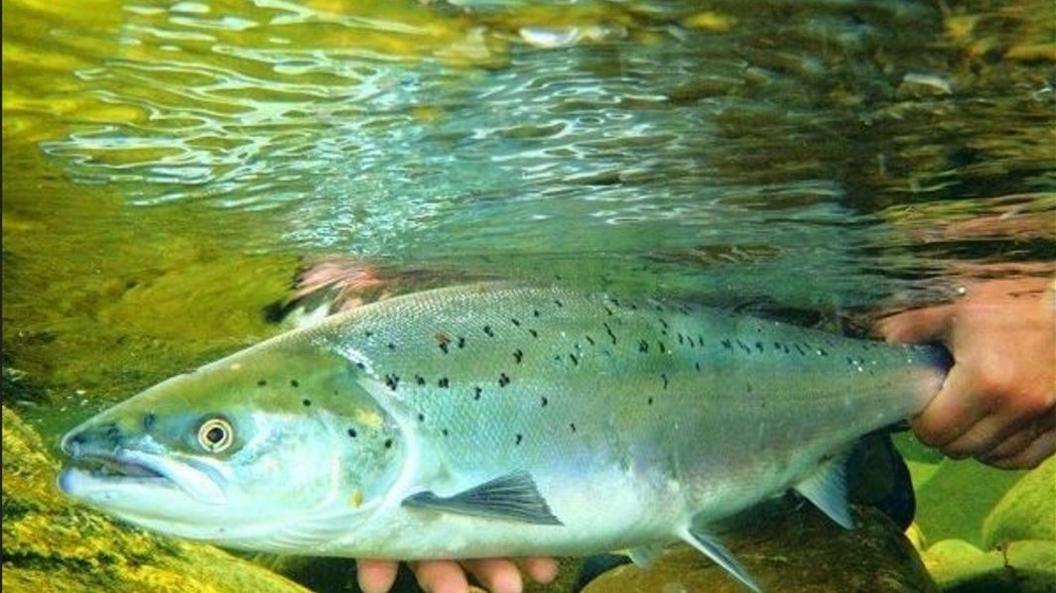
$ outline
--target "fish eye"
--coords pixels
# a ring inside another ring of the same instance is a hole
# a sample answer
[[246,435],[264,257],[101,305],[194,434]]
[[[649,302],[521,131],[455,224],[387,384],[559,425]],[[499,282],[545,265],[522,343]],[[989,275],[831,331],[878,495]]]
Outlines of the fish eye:
[[217,417],[213,417],[203,422],[199,428],[198,433],[198,441],[202,448],[211,453],[219,453],[229,448],[233,441],[233,429],[231,425],[227,420]]

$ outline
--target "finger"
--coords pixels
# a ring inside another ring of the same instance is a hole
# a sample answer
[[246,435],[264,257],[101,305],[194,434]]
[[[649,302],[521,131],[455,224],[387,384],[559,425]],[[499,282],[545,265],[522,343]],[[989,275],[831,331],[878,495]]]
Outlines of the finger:
[[358,560],[357,565],[357,580],[363,593],[387,593],[392,587],[396,578],[398,566],[397,562],[369,560]]
[[[966,432],[953,441],[942,447],[943,452],[952,457],[959,458],[985,455],[996,448],[1013,435],[1019,432],[1030,423],[1029,418],[1015,418],[1003,413],[1002,415],[990,415],[983,418],[974,425]],[[1031,441],[1027,440],[1024,447]]]
[[911,421],[914,430],[920,440],[926,444],[940,448],[954,441],[966,433],[988,414],[988,410],[982,405],[972,389],[972,380],[969,373],[955,365],[948,376],[940,391],[920,414]]
[[520,561],[520,565],[524,571],[535,583],[546,584],[553,582],[556,578],[558,574],[558,564],[553,558],[545,557],[529,557]]
[[522,583],[521,576],[515,564],[511,560],[496,558],[464,561],[463,565],[480,581],[482,585],[492,593],[520,593],[522,589]]
[[1010,436],[993,449],[978,456],[978,459],[984,463],[992,465],[997,461],[1009,458],[1019,454],[1027,448],[1038,436],[1036,431],[1032,428],[1024,428]]
[[902,312],[880,320],[876,323],[875,331],[889,342],[904,343],[917,343],[941,338],[947,333],[952,316],[953,309],[950,305],[945,305]]
[[416,576],[420,587],[429,593],[468,593],[469,586],[463,571],[456,562],[444,560],[419,561],[411,566]]
[[993,466],[1007,469],[1034,469],[1056,452],[1056,429],[1050,429],[1039,436],[1024,450],[1018,454],[992,462]]

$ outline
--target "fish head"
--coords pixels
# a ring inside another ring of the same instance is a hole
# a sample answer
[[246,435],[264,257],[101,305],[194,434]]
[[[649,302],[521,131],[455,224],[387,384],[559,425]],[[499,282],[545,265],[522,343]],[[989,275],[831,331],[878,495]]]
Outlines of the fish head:
[[291,344],[280,340],[265,343],[161,383],[93,417],[64,436],[61,446],[72,462],[59,477],[59,487],[71,497],[131,523],[163,533],[245,549],[294,552],[321,551],[336,524],[346,528],[386,494],[399,473],[401,450],[398,427],[359,382],[359,369],[340,354],[301,340]]

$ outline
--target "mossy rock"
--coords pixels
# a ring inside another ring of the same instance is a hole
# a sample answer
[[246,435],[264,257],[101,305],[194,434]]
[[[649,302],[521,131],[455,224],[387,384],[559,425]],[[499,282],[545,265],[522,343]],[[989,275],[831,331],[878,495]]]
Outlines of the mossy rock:
[[[896,525],[882,513],[867,506],[855,511],[858,528],[844,531],[811,507],[806,506],[796,512],[774,515],[724,538],[734,554],[765,591],[781,591],[785,593],[830,593],[834,591],[854,591],[860,593],[934,593],[938,591],[913,547]],[[646,570],[626,564],[602,575],[585,589],[585,593],[657,593],[667,591],[690,593],[743,593],[746,589],[716,565],[692,548],[682,545],[667,549],[657,564]]]
[[964,540],[948,539],[935,544],[924,553],[924,562],[944,593],[1056,593],[1056,546],[1051,541],[1023,540],[1007,544],[1000,550],[982,551]]
[[101,591],[109,593],[243,593],[308,593],[305,589],[278,575],[210,546],[176,542],[116,523],[103,516],[70,504],[54,485],[58,466],[46,453],[40,437],[13,412],[3,407],[2,549],[3,553],[2,589],[12,593],[28,592],[35,593]]
[[1020,540],[1039,540],[1051,542],[1056,550],[1056,457],[1052,457],[1024,477],[1003,496],[983,523],[983,543],[988,548],[996,548],[1007,542],[1014,542]]

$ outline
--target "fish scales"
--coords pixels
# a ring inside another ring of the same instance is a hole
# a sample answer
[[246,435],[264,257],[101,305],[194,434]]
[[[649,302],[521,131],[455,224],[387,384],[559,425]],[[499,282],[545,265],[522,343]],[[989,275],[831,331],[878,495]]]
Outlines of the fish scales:
[[[683,536],[690,524],[707,525],[805,482],[857,437],[920,411],[945,377],[941,352],[927,346],[896,346],[848,338],[678,302],[584,294],[561,289],[487,284],[436,290],[392,299],[324,320],[315,326],[286,334],[140,395],[144,410],[176,386],[196,393],[255,378],[250,370],[285,365],[312,393],[312,404],[294,413],[320,416],[329,434],[358,434],[310,451],[315,463],[333,465],[327,496],[313,502],[312,511],[278,533],[234,528],[223,534],[146,520],[149,527],[241,547],[319,554],[406,559],[543,554],[582,554],[668,542]],[[314,439],[311,433],[291,429],[275,438]],[[524,496],[512,502],[503,498],[514,481]],[[269,406],[258,394],[234,406]],[[493,498],[534,519],[518,518]],[[333,378],[335,358],[344,363],[338,379]],[[524,497],[542,503],[533,510],[524,505]],[[350,492],[365,499],[349,506]],[[374,441],[363,438],[372,430],[380,431]]]

